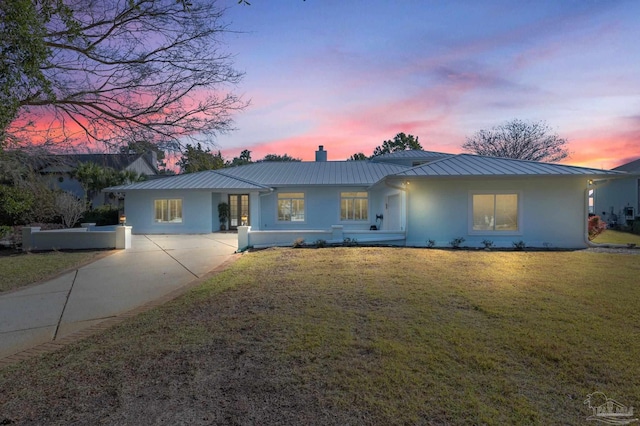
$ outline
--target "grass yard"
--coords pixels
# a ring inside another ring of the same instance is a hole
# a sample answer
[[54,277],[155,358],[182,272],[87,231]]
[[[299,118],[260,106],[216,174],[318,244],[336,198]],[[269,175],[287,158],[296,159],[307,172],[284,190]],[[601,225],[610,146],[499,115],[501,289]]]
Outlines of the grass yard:
[[585,424],[590,412],[583,403],[589,393],[599,391],[625,405],[640,406],[640,255],[581,252],[511,252],[455,251],[400,248],[338,248],[330,249],[272,249],[244,254],[232,267],[178,299],[102,333],[53,353],[0,370],[0,423],[77,424],[221,424],[426,424]]
[[636,244],[636,246],[640,247],[640,235],[624,232],[613,230],[605,230],[593,240],[594,243],[598,243],[621,244]]
[[8,254],[0,252],[0,292],[11,290],[20,287],[52,277],[66,270],[80,266],[93,260],[100,256],[104,255],[105,251],[83,251],[81,252],[57,252],[35,253],[18,253],[12,252]]

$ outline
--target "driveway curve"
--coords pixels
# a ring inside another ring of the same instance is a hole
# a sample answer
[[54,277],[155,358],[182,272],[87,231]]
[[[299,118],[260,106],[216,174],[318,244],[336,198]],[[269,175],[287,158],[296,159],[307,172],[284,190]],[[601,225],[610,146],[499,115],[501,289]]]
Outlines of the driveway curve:
[[230,259],[237,249],[237,233],[214,233],[193,235],[132,235],[132,248],[121,250],[78,269],[37,285],[0,295],[0,360],[45,343],[59,341],[76,333],[122,315],[152,301],[157,300],[204,276]]

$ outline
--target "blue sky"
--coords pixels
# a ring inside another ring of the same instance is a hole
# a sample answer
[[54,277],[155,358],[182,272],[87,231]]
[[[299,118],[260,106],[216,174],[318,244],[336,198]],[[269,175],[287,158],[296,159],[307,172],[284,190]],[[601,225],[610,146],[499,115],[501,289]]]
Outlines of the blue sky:
[[240,5],[234,0],[225,0],[226,19],[234,33],[225,35],[225,50],[234,55],[236,68],[247,73],[237,90],[252,104],[235,117],[236,131],[219,137],[216,143],[225,157],[237,156],[242,149],[250,149],[255,160],[268,153],[287,154],[311,161],[318,145],[324,145],[330,160],[343,160],[358,151],[370,155],[375,147],[400,132],[414,134],[426,150],[458,153],[465,137],[515,118],[533,121],[545,120],[557,134],[568,139],[571,156],[565,163],[608,168],[640,157],[640,1],[603,1],[414,1],[252,0],[250,6]]

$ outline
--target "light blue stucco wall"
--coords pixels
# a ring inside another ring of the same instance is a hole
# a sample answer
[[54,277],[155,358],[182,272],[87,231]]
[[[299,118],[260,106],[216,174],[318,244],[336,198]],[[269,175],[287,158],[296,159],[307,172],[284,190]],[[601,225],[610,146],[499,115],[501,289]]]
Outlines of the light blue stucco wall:
[[[173,190],[165,190],[161,191],[131,191],[125,195],[125,210],[127,225],[132,226],[132,233],[137,234],[185,234],[208,233],[219,229],[218,213],[212,209],[214,195],[219,198],[220,194],[213,194],[209,191],[201,191],[191,190],[187,191]],[[182,223],[156,223],[154,219],[154,203],[155,199],[182,199],[182,207],[183,219]]]
[[[380,203],[370,198],[368,216],[368,221],[340,221],[340,193],[351,191],[367,191],[367,187],[280,187],[272,193],[260,196],[260,219],[258,224],[254,219],[252,225],[253,230],[292,230],[309,229],[324,230],[329,229],[333,225],[343,225],[348,229],[357,229],[368,230],[371,225],[375,224],[375,215],[379,212],[373,208]],[[277,220],[277,207],[278,193],[289,193],[291,192],[301,192],[305,194],[305,220],[298,222],[282,222]]]
[[[408,205],[407,245],[420,246],[426,245],[428,240],[434,240],[437,246],[448,246],[452,239],[460,237],[465,239],[463,246],[482,247],[482,240],[492,240],[497,247],[512,247],[512,242],[522,240],[530,247],[543,247],[550,243],[550,247],[573,248],[585,246],[586,207],[585,192],[587,185],[587,179],[580,177],[551,178],[537,177],[528,179],[497,179],[493,180],[465,179],[444,179],[412,180],[407,191]],[[518,233],[507,235],[496,232],[479,235],[470,231],[470,194],[474,191],[500,191],[517,192],[520,196],[520,228]]]
[[639,178],[634,176],[629,178],[619,179],[614,179],[603,181],[596,181],[593,187],[595,189],[594,200],[594,213],[601,216],[602,219],[608,222],[612,221],[612,214],[616,215],[618,219],[618,225],[624,222],[624,215],[623,208],[629,206],[634,207],[634,212],[636,216],[640,216],[640,202],[639,198],[640,187]]

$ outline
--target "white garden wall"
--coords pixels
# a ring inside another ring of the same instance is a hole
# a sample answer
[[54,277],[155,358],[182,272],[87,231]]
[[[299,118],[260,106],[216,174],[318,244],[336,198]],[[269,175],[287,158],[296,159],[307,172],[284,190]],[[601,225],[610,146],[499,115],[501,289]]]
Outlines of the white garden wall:
[[127,249],[131,247],[131,226],[111,226],[107,227],[78,228],[46,231],[41,231],[39,227],[24,227],[22,230],[22,247],[23,251],[41,250],[70,250],[93,249]]

